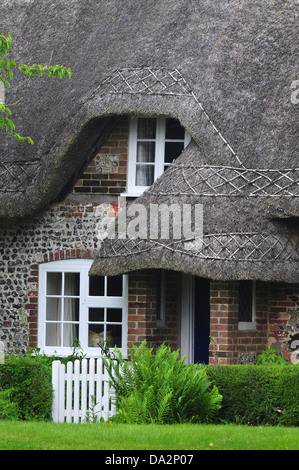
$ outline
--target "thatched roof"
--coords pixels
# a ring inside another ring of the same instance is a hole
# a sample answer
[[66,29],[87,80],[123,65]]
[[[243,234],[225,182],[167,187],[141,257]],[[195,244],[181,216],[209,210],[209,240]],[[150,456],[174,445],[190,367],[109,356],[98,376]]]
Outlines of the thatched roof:
[[[173,269],[206,277],[225,280],[245,278],[293,282],[299,281],[299,220],[293,217],[278,218],[277,214],[283,214],[283,204],[289,205],[289,211],[294,201],[294,212],[299,194],[298,178],[299,170],[280,170],[250,169],[226,166],[204,166],[201,161],[201,152],[196,144],[192,143],[177,160],[150,189],[130,205],[126,214],[125,229],[121,218],[105,240],[91,270],[91,274],[117,274],[143,268],[159,268]],[[193,226],[191,233],[184,234],[184,208],[190,206],[194,219],[196,205],[203,205],[203,232],[198,234]],[[156,212],[152,217],[151,210],[156,207],[161,211],[161,219],[156,219]],[[158,229],[151,232],[151,223],[158,223]],[[181,222],[181,239],[175,231]],[[146,239],[143,220],[147,224]],[[163,239],[163,233],[167,235],[169,226],[169,237]],[[176,212],[176,206],[182,209],[180,213]],[[178,213],[181,219],[175,219]],[[144,207],[145,216],[141,215]],[[136,224],[141,219],[141,225]],[[129,229],[133,222],[133,229]]]
[[298,106],[292,98],[292,84],[298,78],[298,5],[294,2],[254,0],[250,2],[237,0],[196,2],[188,0],[123,1],[61,0],[3,0],[1,7],[1,29],[10,31],[14,39],[13,55],[20,62],[62,63],[73,68],[73,79],[59,82],[47,77],[28,81],[20,77],[6,96],[6,103],[12,103],[22,96],[22,101],[13,109],[18,131],[35,139],[34,147],[5,140],[0,143],[0,216],[6,220],[29,215],[64,197],[84,166],[104,140],[113,124],[113,116],[121,114],[164,114],[178,118],[195,140],[175,164],[143,197],[142,202],[147,205],[165,195],[171,201],[187,201],[191,196],[204,207],[204,233],[203,244],[198,252],[183,253],[179,244],[172,245],[170,240],[157,247],[156,241],[143,241],[146,252],[139,246],[124,250],[124,240],[107,240],[94,266],[94,272],[108,272],[158,266],[183,270],[213,277],[230,278],[253,276],[264,279],[299,280],[296,219],[299,215],[298,192]]

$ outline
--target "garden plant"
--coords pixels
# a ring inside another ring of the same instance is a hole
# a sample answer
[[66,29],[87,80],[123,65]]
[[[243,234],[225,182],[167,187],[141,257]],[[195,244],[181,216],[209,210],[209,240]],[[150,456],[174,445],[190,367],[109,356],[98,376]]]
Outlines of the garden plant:
[[195,423],[212,421],[220,408],[222,399],[217,387],[213,386],[206,373],[205,367],[200,365],[192,367],[185,364],[185,357],[179,358],[179,351],[171,351],[170,347],[164,344],[158,347],[155,351],[147,346],[144,340],[139,347],[134,346],[129,350],[130,361],[124,360],[119,349],[115,348],[112,354],[108,350],[104,359],[115,392],[118,417],[121,422],[144,424],[148,423],[167,424],[191,422]]

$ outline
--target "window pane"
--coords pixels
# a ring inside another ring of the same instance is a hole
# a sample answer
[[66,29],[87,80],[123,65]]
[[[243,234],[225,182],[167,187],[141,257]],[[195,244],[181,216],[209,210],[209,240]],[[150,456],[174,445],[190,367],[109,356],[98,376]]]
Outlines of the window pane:
[[88,346],[91,347],[98,347],[102,344],[105,339],[104,334],[104,325],[89,325],[88,338]]
[[78,340],[79,328],[78,330],[78,325],[68,324],[63,324],[63,346],[66,347],[72,347],[73,343],[73,341],[76,337]]
[[64,298],[64,321],[79,321],[79,299]]
[[165,163],[170,163],[178,157],[182,152],[184,148],[184,143],[182,142],[165,142]]
[[46,324],[46,346],[61,346],[61,324],[57,324],[53,323],[55,324]]
[[62,285],[62,273],[48,272],[47,275],[47,295],[61,295]]
[[46,320],[49,321],[60,321],[61,319],[61,299],[57,298],[47,298],[46,305]]
[[137,154],[136,158],[137,162],[154,162],[155,160],[155,142],[138,142],[137,145]]
[[111,325],[107,325],[107,341],[110,347],[112,347],[117,346],[115,347],[121,348],[122,346],[122,329],[121,325],[117,325],[113,326]]
[[122,296],[122,275],[118,276],[115,276],[107,277],[107,296]]
[[92,296],[104,296],[104,277],[100,276],[92,276],[90,277],[89,278],[89,295]]
[[122,309],[113,309],[109,308],[108,310],[107,308],[107,322],[121,322],[122,320]]
[[140,118],[138,119],[137,138],[140,139],[155,139],[156,137],[156,118]]
[[89,321],[96,322],[103,322],[104,320],[104,308],[89,308]]
[[154,180],[154,166],[152,165],[136,165],[136,183],[135,181],[136,186],[149,186],[153,184]]
[[185,135],[185,131],[184,127],[180,124],[178,120],[171,119],[167,118],[166,121],[166,139],[180,139],[184,140]]
[[253,309],[252,301],[252,297],[253,293],[252,288],[252,281],[240,281],[239,284],[239,310],[238,321],[241,322],[251,322],[252,320],[252,307]]
[[67,295],[75,296],[79,296],[79,287],[80,277],[79,273],[65,273],[64,290],[64,294]]

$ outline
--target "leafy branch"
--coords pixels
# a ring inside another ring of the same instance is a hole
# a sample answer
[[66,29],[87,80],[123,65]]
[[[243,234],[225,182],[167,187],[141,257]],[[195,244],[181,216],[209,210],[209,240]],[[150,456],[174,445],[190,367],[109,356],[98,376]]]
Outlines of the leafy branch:
[[[5,32],[0,34],[0,83],[5,87],[10,87],[10,83],[14,75],[13,69],[17,69],[24,74],[27,79],[36,76],[41,76],[46,75],[62,79],[67,77],[71,78],[72,74],[71,68],[58,65],[50,66],[44,66],[40,64],[34,64],[29,66],[25,64],[18,64],[13,60],[7,58],[8,50],[11,48],[12,40],[10,33]],[[10,108],[3,103],[0,98],[0,128],[4,129],[7,135],[13,137],[18,141],[26,141],[31,144],[33,144],[31,137],[24,137],[18,134],[15,130],[15,125],[10,118],[12,114]]]

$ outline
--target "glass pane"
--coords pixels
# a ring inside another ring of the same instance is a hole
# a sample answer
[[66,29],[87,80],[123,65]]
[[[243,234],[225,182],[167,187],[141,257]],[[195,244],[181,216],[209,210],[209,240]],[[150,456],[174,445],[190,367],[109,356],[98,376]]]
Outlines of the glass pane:
[[122,275],[118,276],[107,277],[107,296],[122,296]]
[[47,275],[47,295],[61,295],[62,283],[62,273],[48,272]]
[[78,340],[79,328],[78,330],[78,325],[68,324],[63,324],[63,346],[66,347],[72,347],[73,343],[73,341],[76,337]]
[[252,320],[252,297],[253,293],[252,290],[252,282],[250,281],[240,281],[239,284],[239,308],[238,321],[241,322],[251,322]]
[[75,296],[79,296],[79,287],[80,277],[79,273],[65,273],[64,290],[64,294],[67,295]]
[[139,118],[138,121],[137,134],[137,138],[140,139],[155,139],[156,137],[156,118]]
[[89,308],[89,321],[98,322],[103,322],[104,320],[104,308]]
[[89,278],[89,295],[92,296],[104,296],[104,277],[102,276],[92,276],[90,277]]
[[111,308],[107,309],[107,322],[121,322],[122,320],[122,309],[109,309]]
[[149,186],[153,184],[154,180],[154,166],[152,165],[136,165],[136,183],[135,181],[136,186]]
[[180,124],[178,120],[171,119],[167,118],[166,121],[166,139],[180,139],[184,140],[185,135],[185,131],[184,127]]
[[49,321],[60,321],[61,319],[61,299],[57,298],[47,298],[46,303],[46,320]]
[[170,163],[178,157],[182,152],[184,148],[184,143],[182,142],[165,142],[165,163]]
[[64,321],[79,321],[79,299],[64,298]]
[[119,348],[123,347],[122,346],[122,326],[120,325],[111,326],[113,325],[107,325],[107,341],[110,347],[112,347],[116,346]]
[[105,340],[104,335],[104,325],[91,325],[93,324],[89,325],[88,338],[88,346],[91,347],[99,347],[103,342]]
[[55,324],[46,324],[46,346],[61,346],[61,324],[57,324],[53,323]]
[[155,142],[137,142],[137,154],[136,158],[137,162],[154,162],[155,160]]

